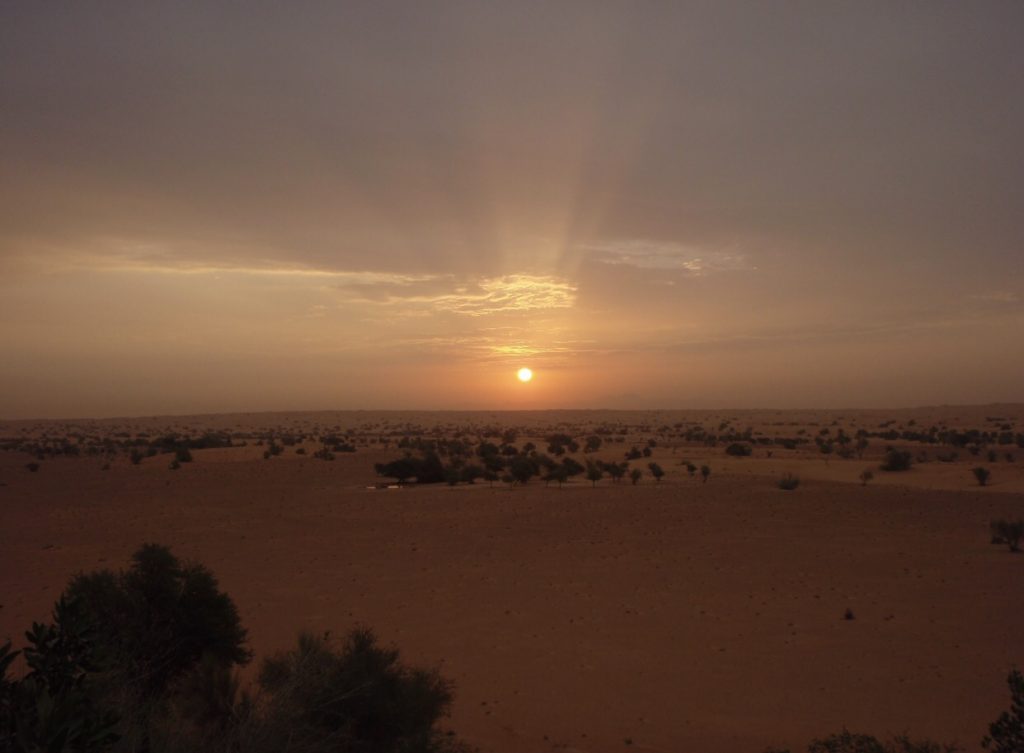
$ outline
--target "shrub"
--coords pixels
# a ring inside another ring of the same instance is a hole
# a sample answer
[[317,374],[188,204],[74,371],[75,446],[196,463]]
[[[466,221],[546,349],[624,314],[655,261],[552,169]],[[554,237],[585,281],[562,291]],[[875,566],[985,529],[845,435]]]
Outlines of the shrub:
[[629,473],[629,477],[631,481],[632,485],[636,485],[640,481],[642,477],[642,471],[638,468],[633,468]]
[[38,471],[41,465],[37,462],[30,462],[25,465],[25,468],[34,473]]
[[752,455],[752,448],[749,444],[743,443],[730,443],[725,449],[725,453],[728,455],[738,457],[744,457]]
[[1007,681],[1011,696],[1011,707],[1009,711],[1004,712],[989,727],[989,733],[982,739],[982,746],[993,753],[1019,753],[1024,750],[1024,675],[1015,669],[1010,672]]
[[600,465],[589,460],[586,465],[586,478],[592,482],[592,486],[596,486],[596,483],[604,476],[604,471]]
[[176,459],[174,459],[169,465],[169,469],[174,470],[178,470],[181,466],[180,462]]
[[779,488],[783,490],[794,490],[799,487],[800,481],[799,477],[795,476],[791,473],[787,472],[781,477],[777,483]]
[[872,469],[863,469],[859,475],[862,486],[866,486],[869,481],[873,480],[874,476]]
[[175,452],[175,459],[180,463],[192,462],[193,458],[190,451],[187,447],[178,447]]
[[987,483],[992,473],[986,468],[978,466],[970,470],[980,486],[986,486]]
[[665,472],[659,464],[655,462],[648,463],[648,468],[652,476],[655,478],[656,482],[660,483],[660,481],[665,474]]
[[1011,552],[1016,552],[1020,551],[1020,542],[1024,535],[1024,520],[1010,521],[1000,519],[990,522],[990,528],[992,535],[992,543],[999,543],[1006,544]]
[[140,464],[144,456],[142,452],[137,449],[133,449],[130,454],[130,462],[134,465]]
[[326,639],[302,634],[295,650],[266,659],[259,675],[259,686],[269,696],[264,715],[253,731],[259,751],[299,750],[339,750],[372,753],[422,753],[461,749],[437,728],[437,722],[448,713],[452,700],[452,686],[435,671],[408,667],[400,662],[398,650],[380,647],[369,629],[356,629],[348,635],[340,651],[332,650]]
[[711,468],[707,465],[702,465],[700,468],[700,472],[702,479],[702,483],[706,483],[711,473]]
[[[108,749],[119,738],[114,729],[119,721],[115,713],[99,708],[92,680],[96,672],[104,668],[97,663],[93,637],[93,627],[70,612],[68,602],[62,599],[55,605],[52,624],[34,623],[25,636],[29,644],[23,652],[12,652],[10,642],[0,647],[0,751],[73,751],[77,753],[99,753]],[[21,680],[9,680],[5,673],[19,653],[23,653],[28,672]]]
[[909,470],[912,464],[912,457],[910,452],[893,448],[889,448],[880,467],[882,470],[893,472]]
[[224,667],[247,663],[250,655],[244,646],[246,638],[235,605],[227,595],[219,590],[215,577],[201,565],[181,562],[165,547],[147,544],[133,555],[131,569],[117,573],[106,570],[75,576],[66,588],[65,597],[74,608],[71,613],[96,627],[96,645],[110,658],[113,683],[131,687],[144,697],[154,697],[166,692],[171,683],[196,665],[204,655]]

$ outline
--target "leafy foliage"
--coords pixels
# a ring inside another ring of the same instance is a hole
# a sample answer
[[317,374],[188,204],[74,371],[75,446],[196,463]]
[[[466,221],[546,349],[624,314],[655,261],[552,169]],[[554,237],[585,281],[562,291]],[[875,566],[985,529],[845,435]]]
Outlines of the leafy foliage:
[[1024,749],[1024,676],[1016,669],[1010,672],[1007,681],[1011,695],[1011,706],[1009,710],[1004,712],[989,727],[989,733],[982,739],[982,746],[993,753],[1021,753]]
[[130,570],[118,573],[107,570],[76,576],[64,593],[75,617],[97,627],[96,646],[109,657],[112,682],[130,686],[143,697],[153,697],[165,693],[173,681],[198,664],[204,656],[224,667],[246,663],[251,656],[244,646],[246,636],[235,606],[229,597],[219,590],[215,577],[203,565],[182,563],[165,547],[148,543],[135,553]]

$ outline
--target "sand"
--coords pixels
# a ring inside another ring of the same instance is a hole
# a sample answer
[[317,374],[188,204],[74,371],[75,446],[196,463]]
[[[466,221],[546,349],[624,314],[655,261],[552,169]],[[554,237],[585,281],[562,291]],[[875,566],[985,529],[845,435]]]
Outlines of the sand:
[[[901,475],[881,473],[865,488],[855,481],[861,469],[877,465],[882,443],[875,441],[864,459],[828,459],[807,450],[729,459],[719,448],[657,446],[652,456],[668,473],[659,485],[646,475],[640,485],[574,482],[560,489],[535,481],[523,487],[437,486],[376,490],[373,465],[398,454],[375,445],[326,463],[293,452],[264,461],[261,447],[200,450],[178,471],[169,471],[167,454],[134,465],[118,456],[105,471],[100,457],[45,459],[38,473],[28,473],[24,452],[0,452],[0,637],[17,643],[33,619],[43,619],[73,572],[123,565],[140,543],[154,540],[209,566],[237,604],[257,657],[290,646],[300,628],[341,634],[356,623],[370,626],[414,663],[436,666],[457,685],[450,728],[485,751],[762,751],[768,744],[802,749],[810,738],[846,727],[879,735],[903,732],[956,742],[976,751],[989,722],[1009,705],[1004,678],[1012,665],[1024,666],[1024,557],[989,543],[989,519],[1024,516],[1024,449],[1015,463],[964,456],[953,463],[926,462]],[[511,422],[524,428],[519,444],[550,425],[629,423],[721,420],[724,412],[575,414],[266,414],[77,422],[89,431],[284,427],[417,423],[438,426]],[[843,419],[844,425],[876,426],[880,421],[939,421],[982,428],[989,417],[1023,426],[1021,405],[900,412],[731,412],[732,422],[782,432]],[[0,436],[67,432],[68,422],[5,422]],[[610,460],[654,431],[636,433],[596,454]],[[993,486],[980,489],[968,472],[977,463],[993,469]],[[713,467],[708,484],[687,475],[682,459]],[[787,469],[804,480],[793,492],[779,490],[774,481]]]

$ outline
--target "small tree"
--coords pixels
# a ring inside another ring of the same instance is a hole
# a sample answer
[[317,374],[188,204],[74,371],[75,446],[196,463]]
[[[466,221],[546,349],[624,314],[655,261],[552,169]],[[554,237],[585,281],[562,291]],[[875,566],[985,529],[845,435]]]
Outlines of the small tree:
[[665,475],[665,472],[659,464],[654,462],[652,462],[647,465],[651,474],[655,479],[657,483],[660,483],[661,478]]
[[702,465],[700,468],[700,472],[702,479],[702,483],[706,483],[708,479],[711,474],[711,468],[707,465]]
[[633,468],[629,473],[629,477],[631,481],[632,485],[636,485],[640,480],[643,474],[641,470],[637,468]]
[[987,468],[978,466],[970,470],[980,486],[986,486],[991,474],[991,473]]
[[863,469],[859,475],[862,486],[866,486],[874,477],[873,471],[870,469]]
[[604,474],[602,467],[598,464],[591,461],[588,461],[586,465],[586,478],[592,482],[592,487],[595,486],[598,481],[600,481]]

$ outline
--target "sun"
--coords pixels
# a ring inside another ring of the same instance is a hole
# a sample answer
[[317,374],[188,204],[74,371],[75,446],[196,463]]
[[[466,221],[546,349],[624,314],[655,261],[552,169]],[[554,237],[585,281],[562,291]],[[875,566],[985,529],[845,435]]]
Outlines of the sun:
[[520,381],[525,383],[531,381],[533,377],[533,373],[531,369],[524,367],[517,372],[517,376]]

